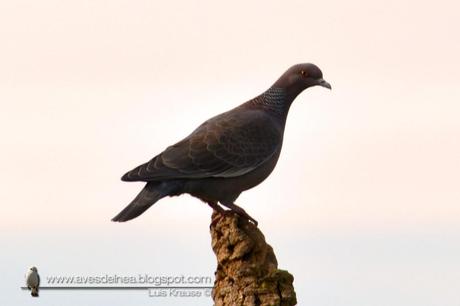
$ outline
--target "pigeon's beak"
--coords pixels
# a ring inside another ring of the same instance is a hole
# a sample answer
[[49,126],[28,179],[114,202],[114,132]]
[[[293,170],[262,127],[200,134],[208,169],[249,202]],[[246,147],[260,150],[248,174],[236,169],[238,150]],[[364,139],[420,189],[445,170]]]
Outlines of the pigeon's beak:
[[328,82],[321,78],[321,79],[318,80],[318,85],[329,89],[331,90],[331,86]]

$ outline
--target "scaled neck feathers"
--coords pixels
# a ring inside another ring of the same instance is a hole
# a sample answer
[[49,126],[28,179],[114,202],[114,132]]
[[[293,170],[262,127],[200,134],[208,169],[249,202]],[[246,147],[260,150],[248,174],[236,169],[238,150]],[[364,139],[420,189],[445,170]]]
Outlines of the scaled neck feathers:
[[248,102],[252,105],[250,106],[254,107],[261,108],[271,113],[277,117],[285,118],[287,115],[290,106],[293,100],[289,98],[284,89],[277,87],[272,87],[260,95]]

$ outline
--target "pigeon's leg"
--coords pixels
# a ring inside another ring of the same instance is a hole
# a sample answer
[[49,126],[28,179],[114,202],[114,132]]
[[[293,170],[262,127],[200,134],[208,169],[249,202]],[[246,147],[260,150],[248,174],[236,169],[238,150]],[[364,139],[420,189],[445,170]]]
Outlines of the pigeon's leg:
[[210,229],[217,224],[217,223],[225,214],[229,212],[221,207],[217,202],[210,201],[206,201],[206,202],[213,210],[218,212],[219,213],[219,217],[215,218],[211,223],[210,225]]
[[221,207],[217,202],[210,201],[206,201],[207,204],[216,211],[222,215],[224,215],[226,211],[226,210]]
[[230,202],[221,202],[222,204],[223,205],[229,208],[234,212],[252,222],[256,227],[258,226],[258,222],[253,218],[242,208],[238,206],[234,203]]

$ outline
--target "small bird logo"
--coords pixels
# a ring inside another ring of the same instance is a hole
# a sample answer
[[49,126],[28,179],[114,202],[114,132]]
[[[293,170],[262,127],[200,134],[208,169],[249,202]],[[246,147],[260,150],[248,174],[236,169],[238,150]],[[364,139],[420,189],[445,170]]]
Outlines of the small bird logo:
[[32,266],[27,272],[25,277],[26,281],[27,289],[31,290],[31,294],[34,298],[39,296],[38,292],[39,290],[40,278],[36,267]]

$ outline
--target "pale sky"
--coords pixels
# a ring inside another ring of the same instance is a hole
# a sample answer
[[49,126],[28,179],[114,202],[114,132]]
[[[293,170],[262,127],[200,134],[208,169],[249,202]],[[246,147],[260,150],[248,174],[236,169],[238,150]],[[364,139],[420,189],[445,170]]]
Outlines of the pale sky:
[[[50,275],[125,273],[213,275],[215,259],[211,251],[208,229],[211,211],[208,206],[189,196],[163,199],[137,219],[124,225],[109,222],[137,193],[143,184],[120,182],[121,174],[148,160],[191,132],[198,124],[263,92],[291,65],[309,61],[319,66],[334,89],[312,88],[299,95],[290,110],[281,157],[275,171],[264,183],[240,196],[237,202],[259,221],[259,225],[278,256],[279,267],[294,274],[299,305],[459,306],[460,284],[460,157],[460,35],[459,4],[455,1],[235,1],[224,3],[217,1],[16,1],[0,2],[0,168],[1,238],[4,276],[0,283],[9,292],[0,295],[0,304],[30,305],[30,295],[19,289],[28,266],[36,265],[43,276]],[[141,305],[211,305],[211,299],[165,299],[158,301],[143,292],[63,292],[44,291],[36,303],[43,305],[101,304],[123,305],[132,300]]]

